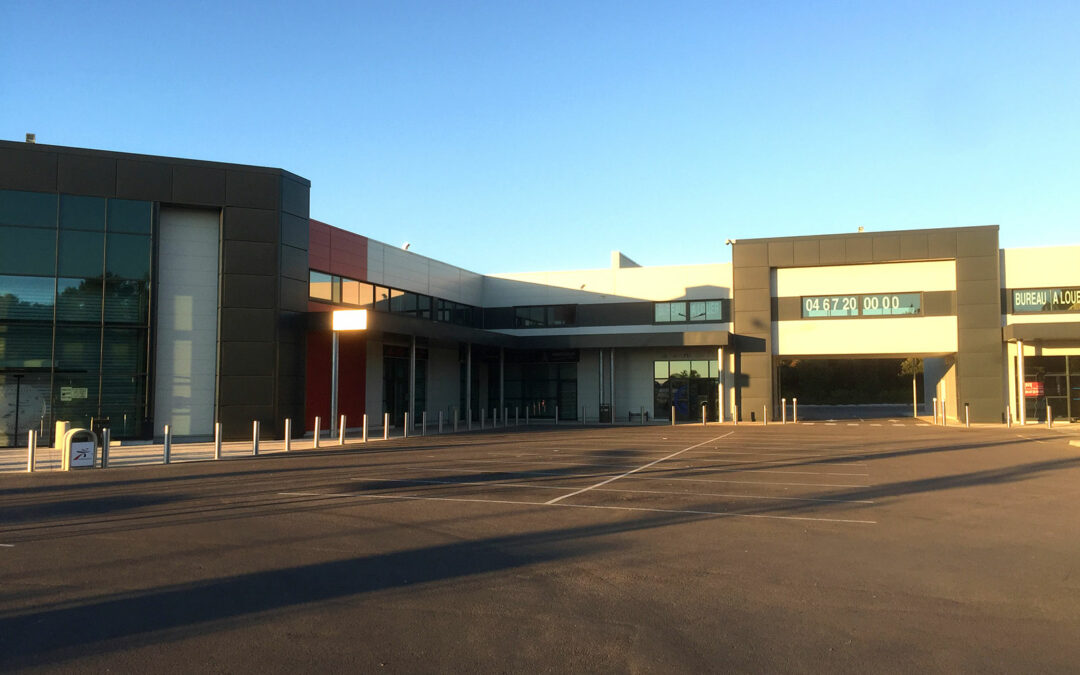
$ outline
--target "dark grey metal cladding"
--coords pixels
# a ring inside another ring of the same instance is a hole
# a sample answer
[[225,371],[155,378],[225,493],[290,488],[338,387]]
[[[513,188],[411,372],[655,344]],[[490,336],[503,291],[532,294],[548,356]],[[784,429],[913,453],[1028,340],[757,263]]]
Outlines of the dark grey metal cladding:
[[954,294],[926,293],[926,315],[956,314],[958,323],[958,402],[971,404],[972,420],[998,421],[1003,405],[1001,386],[1002,350],[1000,326],[1001,308],[998,226],[991,226],[798,237],[739,240],[733,247],[733,329],[739,338],[748,338],[765,347],[763,352],[741,354],[740,363],[744,382],[738,401],[745,416],[764,407],[772,410],[775,372],[773,365],[772,323],[775,317],[799,316],[799,307],[789,308],[789,298],[772,299],[771,272],[774,268],[956,259],[957,290]]
[[283,417],[301,418],[303,411],[303,368],[296,367],[303,354],[307,276],[309,181],[281,169],[56,146],[0,141],[0,188],[124,198],[179,205],[222,209],[217,415],[227,438],[247,438],[253,419],[261,420],[265,436],[280,436]]
[[[650,301],[637,301],[633,302],[575,304],[575,327],[639,325],[649,325],[654,323],[655,313],[654,307],[655,303]],[[486,329],[506,329],[515,328],[515,306],[484,308],[484,324]]]

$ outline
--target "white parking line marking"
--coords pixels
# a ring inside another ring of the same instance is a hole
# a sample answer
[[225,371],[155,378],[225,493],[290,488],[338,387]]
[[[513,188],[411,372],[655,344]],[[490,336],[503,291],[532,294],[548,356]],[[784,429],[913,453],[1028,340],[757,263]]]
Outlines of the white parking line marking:
[[[691,497],[709,496],[730,498],[831,503],[851,503],[874,504],[874,500],[836,499],[823,498],[779,497],[717,493],[705,493],[653,490],[609,488],[597,488],[597,492],[609,492],[676,495]],[[533,483],[507,482],[469,481],[444,481],[429,479],[362,478],[350,478],[349,480],[360,482],[365,481],[415,483],[442,485],[467,485],[566,490],[574,488],[571,486],[542,485]]]
[[808,517],[770,515],[764,514],[749,514],[714,511],[615,506],[573,504],[568,503],[531,502],[508,500],[497,500],[439,497],[428,497],[405,495],[360,495],[297,493],[277,493],[286,496],[315,496],[333,498],[375,499],[480,503],[525,506],[556,506],[562,508],[572,508],[684,514],[783,520],[825,522],[860,524],[877,524],[877,521],[866,520]]
[[11,548],[15,547],[15,545],[13,544],[0,544],[0,547]]

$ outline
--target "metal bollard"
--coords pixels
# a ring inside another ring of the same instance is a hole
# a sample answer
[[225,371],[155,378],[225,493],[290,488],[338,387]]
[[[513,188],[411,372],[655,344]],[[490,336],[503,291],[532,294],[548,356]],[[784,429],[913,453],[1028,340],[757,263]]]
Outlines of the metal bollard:
[[792,398],[793,404],[793,423],[797,423],[797,398]]
[[525,423],[527,427],[529,424],[529,409],[530,408],[526,407],[525,412]]
[[28,431],[27,468],[27,472],[33,472],[35,469],[35,458],[38,440],[37,430],[32,429]]
[[781,423],[786,425],[786,397],[781,399],[782,404],[782,408]]
[[1012,425],[1011,406],[1006,407],[1005,415],[1007,427],[1011,429]]
[[675,406],[671,406],[671,426],[675,426],[676,424],[676,411]]
[[320,446],[321,424],[321,418],[316,415],[314,423],[313,448],[317,450]]
[[943,426],[947,426],[947,422],[945,406],[945,399],[941,399],[941,422]]
[[466,431],[472,431],[472,423],[471,406],[466,408]]
[[1053,419],[1052,406],[1048,404],[1047,407],[1047,428],[1052,430],[1053,423]]
[[965,427],[970,429],[970,422],[969,405],[966,401],[964,405],[965,409]]
[[260,422],[256,419],[253,423],[252,455],[258,455],[259,453]]
[[555,414],[554,421],[555,425],[557,425],[559,420],[559,407],[555,405]]
[[403,438],[409,438],[409,427],[410,421],[408,412],[404,412],[403,433]]
[[286,418],[284,422],[284,452],[291,452],[292,418]]
[[438,420],[437,425],[438,433],[440,436],[443,432],[443,412],[441,409],[438,413]]
[[346,415],[342,414],[339,421],[339,432],[338,445],[344,445],[346,436]]
[[106,427],[102,429],[102,445],[101,464],[101,468],[108,468],[110,447],[111,443],[111,432],[110,428]]
[[214,426],[215,447],[214,460],[220,460],[222,455],[222,426],[220,422],[216,422]]
[[163,464],[169,464],[171,459],[171,430],[170,425],[165,425],[164,428],[163,451]]
[[938,425],[938,406],[937,401],[938,401],[937,397],[933,397],[932,401],[933,409],[933,424]]
[[383,440],[389,440],[390,418],[390,414],[388,413],[384,413],[383,424]]
[[644,415],[645,411],[644,406],[640,406],[639,411],[639,425],[643,426],[644,424]]
[[738,406],[733,404],[732,411],[733,425],[737,425],[739,423],[738,412]]
[[368,416],[365,412],[362,417],[362,442],[367,444],[369,436]]
[[481,408],[479,418],[480,426],[480,430],[485,430],[486,414],[486,410]]
[[706,404],[702,404],[702,425],[705,426],[707,425],[707,408]]
[[421,431],[421,436],[426,436],[427,413],[426,410],[422,412]]
[[767,405],[763,405],[763,426],[767,426],[768,424],[768,407]]
[[582,406],[581,419],[581,424],[584,425],[585,423],[586,410],[586,406]]
[[519,418],[519,407],[515,407],[515,427],[520,425]]

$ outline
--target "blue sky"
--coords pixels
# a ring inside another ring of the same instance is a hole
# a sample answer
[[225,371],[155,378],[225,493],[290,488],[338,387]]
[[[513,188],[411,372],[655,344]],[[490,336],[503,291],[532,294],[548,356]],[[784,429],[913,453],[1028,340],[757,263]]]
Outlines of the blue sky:
[[414,251],[482,272],[602,267],[615,247],[644,265],[728,261],[724,239],[910,228],[1000,224],[1003,247],[1080,244],[1080,39],[1080,3],[910,2],[258,2],[6,2],[0,3],[0,139],[19,140],[31,130],[39,142],[282,167],[312,180],[312,217],[394,244],[410,241]]

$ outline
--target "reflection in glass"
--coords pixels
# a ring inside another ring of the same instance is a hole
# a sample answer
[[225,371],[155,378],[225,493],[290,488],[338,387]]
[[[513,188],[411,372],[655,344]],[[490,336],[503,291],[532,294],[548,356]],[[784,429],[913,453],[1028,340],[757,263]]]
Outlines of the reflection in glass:
[[50,366],[52,355],[52,325],[43,325],[27,324],[15,326],[0,324],[0,367],[9,368],[38,368]]
[[50,277],[0,276],[0,320],[52,320],[55,291],[55,279]]
[[689,321],[702,321],[706,319],[706,303],[703,301],[693,301],[689,303]]
[[60,278],[57,282],[57,297],[56,301],[57,313],[57,320],[63,322],[100,322],[102,307],[102,284],[100,278],[86,279]]
[[144,281],[120,279],[107,279],[105,287],[105,323],[146,324],[148,320],[149,298],[149,284]]
[[654,321],[659,323],[662,322],[668,322],[671,320],[670,309],[670,303],[655,303],[654,308]]
[[309,297],[327,301],[332,301],[332,279],[331,275],[311,270],[309,273]]
[[58,325],[56,331],[56,349],[55,354],[56,366],[58,370],[93,373],[95,378],[100,366],[100,344],[101,330],[100,326],[87,327]]

